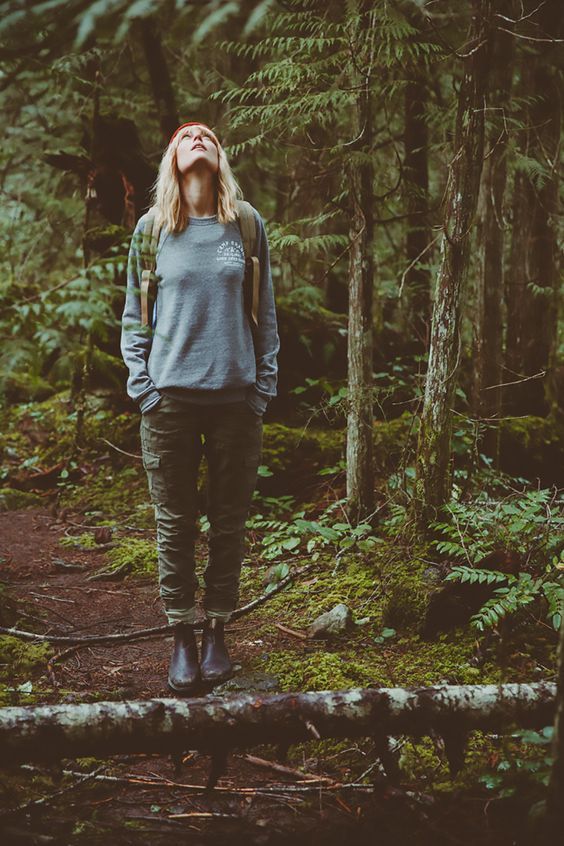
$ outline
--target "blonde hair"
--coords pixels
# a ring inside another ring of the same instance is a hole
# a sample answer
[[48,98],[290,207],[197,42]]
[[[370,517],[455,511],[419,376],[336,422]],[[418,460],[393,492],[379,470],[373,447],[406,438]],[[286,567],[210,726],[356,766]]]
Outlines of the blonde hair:
[[[167,227],[172,232],[179,232],[185,229],[188,222],[188,211],[184,202],[180,186],[179,174],[176,161],[176,152],[179,144],[185,134],[179,131],[169,144],[161,160],[158,175],[152,191],[152,205],[156,215],[156,222]],[[237,214],[236,199],[243,199],[243,193],[231,169],[224,150],[216,136],[211,130],[201,127],[202,133],[209,137],[216,145],[218,152],[219,167],[216,178],[218,222],[227,223],[236,219]]]

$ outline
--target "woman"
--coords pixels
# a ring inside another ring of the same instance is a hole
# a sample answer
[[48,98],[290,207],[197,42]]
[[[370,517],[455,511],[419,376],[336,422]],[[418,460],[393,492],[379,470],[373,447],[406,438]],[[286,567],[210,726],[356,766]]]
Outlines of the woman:
[[[239,580],[244,550],[245,525],[255,485],[262,447],[262,415],[276,393],[279,341],[267,238],[261,215],[253,208],[257,230],[257,252],[260,262],[259,324],[254,343],[244,306],[243,283],[245,256],[236,214],[236,199],[242,195],[215,132],[201,122],[191,122],[176,129],[162,158],[154,192],[152,211],[161,225],[155,272],[159,281],[150,332],[142,326],[139,288],[142,271],[139,244],[146,216],[142,216],[136,226],[129,255],[127,292],[122,324],[121,351],[129,372],[127,395],[139,404],[142,453],[156,519],[160,595],[169,624],[174,625],[174,643],[168,678],[169,686],[177,693],[191,693],[200,681],[217,682],[232,676],[233,668],[224,640],[224,626],[238,602]],[[207,459],[207,515],[209,522],[209,554],[204,576],[203,604],[205,615],[200,662],[195,637],[197,579],[195,573],[194,545],[197,534],[197,479],[202,452]]]

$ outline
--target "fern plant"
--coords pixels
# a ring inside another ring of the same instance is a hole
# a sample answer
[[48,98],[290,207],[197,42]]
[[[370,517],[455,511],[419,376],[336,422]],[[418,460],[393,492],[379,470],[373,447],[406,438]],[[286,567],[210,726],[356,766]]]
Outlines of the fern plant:
[[516,575],[464,566],[455,567],[447,576],[445,580],[471,584],[496,584],[501,585],[494,590],[494,594],[471,619],[471,625],[477,630],[482,632],[486,629],[495,627],[501,620],[529,606],[540,599],[546,604],[546,616],[555,630],[559,631],[564,613],[564,549],[559,557],[554,556],[551,563],[547,565],[543,574],[536,578],[529,573],[520,573]]
[[472,567],[494,550],[510,550],[523,558],[526,567],[542,564],[553,554],[557,554],[564,541],[563,537],[564,519],[562,508],[564,501],[562,495],[547,489],[529,491],[500,501],[481,497],[471,502],[452,502],[443,508],[449,519],[432,523],[431,527],[442,534],[442,538],[434,542],[437,551],[465,561]]
[[345,552],[355,548],[362,552],[369,552],[380,540],[372,535],[372,526],[368,523],[363,523],[353,526],[346,522],[331,519],[332,512],[346,500],[338,500],[327,507],[317,519],[306,519],[304,510],[295,512],[289,520],[269,519],[260,514],[252,515],[247,522],[247,529],[257,530],[263,533],[262,542],[262,558],[269,561],[274,561],[289,554],[309,554],[310,560],[315,561],[320,557],[321,551],[333,551],[338,558]]

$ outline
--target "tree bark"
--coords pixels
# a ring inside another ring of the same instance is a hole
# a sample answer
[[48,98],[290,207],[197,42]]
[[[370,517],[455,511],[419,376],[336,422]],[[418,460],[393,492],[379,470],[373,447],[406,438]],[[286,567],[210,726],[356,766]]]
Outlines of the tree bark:
[[[519,151],[530,160],[536,160],[545,172],[541,176],[520,164],[515,172],[513,228],[509,279],[506,288],[508,321],[507,332],[505,381],[514,383],[504,388],[504,408],[507,413],[518,415],[532,414],[542,416],[556,410],[558,399],[555,387],[555,363],[557,343],[558,252],[556,225],[559,206],[559,160],[561,121],[561,93],[559,85],[556,51],[560,47],[554,44],[536,49],[533,55],[524,54],[522,64],[522,96],[531,98],[531,103],[525,114],[526,128]],[[564,28],[560,2],[548,0],[539,7],[534,19],[540,33],[550,38],[561,39]]]
[[0,709],[0,760],[5,767],[31,761],[53,761],[66,758],[148,752],[164,753],[192,749],[214,752],[235,747],[241,748],[268,743],[289,744],[315,739],[409,734],[417,736],[436,731],[458,749],[468,732],[476,729],[494,731],[510,725],[539,728],[552,722],[556,690],[554,684],[508,684],[503,685],[448,686],[414,689],[366,689],[280,694],[264,697],[254,694],[238,694],[181,700],[172,698],[119,702],[101,702],[88,704],[12,707]]
[[430,316],[430,290],[429,253],[426,249],[432,240],[428,216],[428,133],[426,121],[426,108],[427,90],[423,75],[415,73],[407,83],[405,91],[404,162],[404,173],[407,207],[406,261],[408,268],[405,279],[409,300],[409,331],[419,353],[428,350]]
[[155,104],[158,112],[160,126],[164,138],[167,144],[171,136],[178,126],[179,122],[175,99],[167,63],[163,50],[161,38],[154,17],[141,18],[138,24],[140,31]]
[[[513,72],[514,38],[510,33],[497,29],[492,35],[492,56],[495,63],[492,73],[488,106],[491,110],[488,125],[488,152],[485,157],[478,203],[478,221],[477,244],[480,261],[475,294],[473,349],[472,409],[475,417],[488,420],[483,440],[483,450],[494,459],[494,465],[498,467],[499,449],[499,427],[495,421],[501,416],[501,388],[503,363],[504,243],[505,223],[503,205],[507,171],[506,160],[508,136],[503,108],[509,102]],[[514,0],[504,0],[498,11],[510,17]]]
[[441,255],[433,312],[428,370],[418,444],[416,489],[413,504],[414,516],[422,529],[436,516],[437,511],[449,498],[451,487],[450,455],[453,402],[461,343],[460,332],[461,302],[468,265],[469,236],[476,209],[483,155],[484,135],[484,113],[491,18],[491,0],[475,0],[471,25],[465,51],[465,70],[460,89],[454,137],[454,155],[450,165],[446,191]]
[[374,244],[373,181],[373,166],[370,154],[372,143],[372,107],[369,81],[362,79],[363,86],[353,112],[353,137],[361,137],[358,149],[366,155],[360,163],[352,157],[348,163],[351,204],[352,208],[350,234],[348,337],[348,402],[346,455],[347,469],[346,488],[348,517],[354,523],[365,520],[374,508],[372,376],[373,368],[373,292],[374,278],[373,255]]

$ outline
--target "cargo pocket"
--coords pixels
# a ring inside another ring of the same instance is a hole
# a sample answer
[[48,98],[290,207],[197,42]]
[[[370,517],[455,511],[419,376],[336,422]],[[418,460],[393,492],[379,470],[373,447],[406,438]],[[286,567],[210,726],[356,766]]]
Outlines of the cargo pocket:
[[167,498],[167,488],[164,470],[162,466],[161,456],[143,448],[143,465],[147,474],[148,484],[151,501],[155,504],[161,504],[165,502]]

